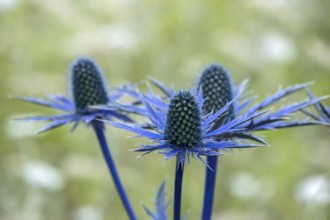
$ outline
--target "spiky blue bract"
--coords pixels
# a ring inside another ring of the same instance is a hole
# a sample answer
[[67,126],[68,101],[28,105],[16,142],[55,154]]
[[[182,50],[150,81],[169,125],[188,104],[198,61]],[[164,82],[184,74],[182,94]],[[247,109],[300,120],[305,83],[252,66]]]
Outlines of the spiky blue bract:
[[[314,106],[317,112],[317,114],[315,114],[309,111],[304,109],[303,112],[307,115],[315,120],[320,122],[323,123],[327,124],[329,127],[330,121],[330,107],[328,107],[324,105],[320,102],[318,102],[314,104]],[[309,97],[311,100],[315,99],[315,95],[308,89],[306,89],[307,92]]]
[[[72,131],[81,123],[90,124],[93,120],[101,118],[111,120],[115,118],[126,121],[132,121],[127,115],[125,110],[121,110],[124,108],[130,110],[131,107],[127,105],[124,107],[118,103],[118,99],[123,96],[123,93],[118,90],[109,95],[108,96],[102,74],[99,67],[95,63],[94,61],[88,58],[79,58],[74,61],[70,70],[71,86],[73,99],[58,95],[49,95],[47,99],[42,99],[31,97],[14,97],[14,98],[34,104],[55,109],[65,113],[52,116],[37,116],[22,118],[22,120],[31,121],[44,121],[49,122],[43,128],[38,131],[38,133],[44,132],[66,124],[73,123]],[[103,105],[107,104],[107,109],[94,109],[93,105]]]
[[144,207],[145,210],[148,215],[154,220],[168,220],[167,209],[169,205],[169,202],[166,202],[166,185],[165,181],[163,181],[157,190],[156,193],[155,202],[154,200],[155,208],[155,212],[153,212],[145,206]]
[[257,145],[241,143],[239,140],[219,140],[216,136],[230,134],[241,130],[234,128],[258,116],[262,113],[239,117],[234,120],[219,126],[217,130],[211,131],[216,119],[224,112],[228,111],[232,102],[228,103],[218,111],[213,114],[203,115],[202,112],[203,100],[202,91],[196,96],[187,91],[181,91],[173,94],[169,101],[160,99],[156,96],[150,95],[146,96],[142,95],[141,101],[144,105],[145,109],[145,116],[150,120],[148,128],[144,128],[144,124],[133,124],[122,122],[104,121],[113,126],[135,133],[139,136],[145,137],[155,144],[145,145],[135,150],[147,154],[155,150],[165,155],[165,159],[169,159],[175,156],[179,158],[177,162],[183,165],[185,158],[196,157],[204,162],[201,156],[214,156],[222,154],[217,150],[224,150],[234,148],[256,147],[262,145]]

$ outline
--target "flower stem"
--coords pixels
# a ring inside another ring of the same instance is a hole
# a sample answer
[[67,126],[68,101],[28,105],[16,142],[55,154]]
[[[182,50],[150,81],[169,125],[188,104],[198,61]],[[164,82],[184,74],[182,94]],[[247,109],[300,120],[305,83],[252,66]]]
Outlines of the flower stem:
[[210,220],[211,218],[213,205],[213,201],[214,197],[216,180],[217,166],[218,157],[216,156],[208,156],[207,159],[207,164],[210,166],[206,168],[205,184],[204,191],[204,200],[203,205],[202,220]]
[[177,156],[176,163],[176,172],[175,177],[174,196],[174,218],[172,219],[176,220],[180,220],[181,212],[181,201],[182,187],[182,183],[184,167],[184,160],[183,163],[179,156]]
[[117,170],[113,160],[109,149],[107,143],[103,130],[104,128],[103,122],[97,121],[93,121],[92,124],[94,130],[96,134],[105,160],[107,164],[109,170],[114,182],[115,186],[128,215],[130,220],[136,220],[136,217],[132,208],[129,201],[122,184],[121,183]]

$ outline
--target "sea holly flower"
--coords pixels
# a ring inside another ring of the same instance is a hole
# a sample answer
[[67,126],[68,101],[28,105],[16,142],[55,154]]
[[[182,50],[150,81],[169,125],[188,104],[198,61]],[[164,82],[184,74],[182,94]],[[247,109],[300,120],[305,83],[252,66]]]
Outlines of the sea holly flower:
[[138,136],[142,136],[151,139],[149,140],[155,144],[145,145],[135,150],[144,154],[157,151],[165,155],[165,159],[169,159],[176,156],[176,169],[174,195],[174,220],[179,220],[181,211],[181,196],[183,172],[186,158],[189,161],[191,157],[197,158],[206,164],[201,156],[214,156],[222,154],[218,151],[236,148],[245,148],[263,146],[247,143],[243,143],[239,140],[218,140],[217,135],[224,135],[240,131],[236,127],[249,121],[265,113],[266,112],[260,112],[246,116],[239,117],[220,126],[217,129],[210,131],[219,116],[228,111],[233,101],[228,103],[218,111],[213,114],[202,115],[202,107],[204,101],[202,91],[196,96],[188,91],[180,91],[173,94],[169,101],[150,94],[144,96],[140,99],[145,108],[144,114],[150,121],[150,126],[144,127],[145,124],[130,124],[122,122],[105,121],[110,125],[136,133]]
[[[87,58],[78,58],[72,65],[70,73],[71,87],[70,91],[73,98],[68,98],[61,95],[49,95],[47,99],[43,99],[31,97],[13,97],[15,98],[30,103],[52,108],[64,112],[63,114],[48,116],[37,116],[22,118],[26,121],[44,121],[49,123],[36,133],[44,132],[67,124],[73,123],[72,131],[75,130],[79,123],[83,123],[90,125],[92,121],[98,118],[108,119],[117,118],[126,121],[133,121],[123,112],[119,112],[117,109],[121,106],[117,102],[120,97],[124,94],[118,91],[110,95],[107,94],[105,83],[101,71],[93,61]],[[90,108],[94,105],[101,105],[106,103],[109,107],[105,110],[97,110]]]
[[[116,101],[123,95],[121,92],[117,92],[109,96],[107,92],[102,74],[95,62],[88,58],[79,58],[73,62],[70,72],[71,90],[73,99],[62,96],[55,96],[51,95],[48,100],[41,99],[30,97],[15,97],[18,99],[27,102],[56,109],[66,113],[53,116],[43,116],[27,117],[20,120],[33,121],[43,121],[50,122],[44,127],[38,133],[47,131],[66,124],[73,123],[72,132],[77,127],[79,123],[84,123],[93,127],[99,142],[105,160],[107,164],[120,197],[128,215],[131,220],[135,220],[136,218],[127,196],[122,185],[108,146],[104,133],[104,128],[103,123],[97,119],[106,119],[111,120],[115,118],[129,122],[133,121],[123,112],[119,111],[119,105]],[[99,110],[91,108],[96,105],[106,105],[109,107],[105,110]],[[129,105],[124,107],[129,110]]]
[[[222,108],[227,103],[233,99],[233,93],[237,96],[242,96],[247,82],[243,82],[238,88],[233,88],[231,81],[229,71],[217,64],[213,64],[203,69],[197,82],[197,91],[202,90],[206,101],[204,102],[203,109],[206,114]],[[270,112],[252,120],[246,123],[241,124],[236,127],[242,129],[236,133],[235,132],[225,136],[221,135],[217,138],[223,139],[234,138],[244,138],[253,140],[259,142],[263,140],[257,139],[251,135],[251,131],[275,129],[298,126],[319,124],[316,122],[312,122],[308,120],[286,120],[286,117],[297,111],[315,103],[317,104],[319,100],[314,97],[310,98],[312,99],[289,105],[273,113]],[[305,88],[309,84],[301,84],[279,91],[273,95],[249,108],[243,113],[243,111],[253,100],[253,98],[244,99],[242,102],[238,101],[234,102],[229,109],[228,114],[225,114],[218,118],[218,122],[213,129],[216,129],[218,125],[225,122],[225,120],[231,120],[241,114],[248,115],[253,114],[279,101],[289,95]],[[204,196],[202,219],[205,220],[211,219],[216,178],[217,164],[217,157],[213,156],[208,156],[207,161],[211,169],[206,169]]]
[[[214,124],[216,119],[222,114],[227,111],[234,100],[227,104],[222,108],[213,114],[202,115],[203,97],[202,91],[196,97],[190,91],[180,91],[173,94],[168,103],[167,100],[163,100],[161,104],[158,104],[159,101],[157,96],[154,97],[150,96],[146,97],[141,93],[141,99],[145,108],[144,114],[150,121],[150,127],[144,128],[145,123],[141,124],[125,122],[120,122],[101,120],[111,125],[135,133],[139,136],[149,138],[153,145],[144,145],[134,151],[143,152],[142,155],[157,151],[165,155],[166,160],[179,155],[179,164],[183,164],[186,158],[190,161],[190,157],[195,157],[205,162],[201,156],[214,155],[221,155],[217,150],[224,150],[228,148],[233,148],[249,146],[252,145],[243,145],[238,141],[234,140],[232,141],[216,140],[217,135],[223,135],[237,132],[241,129],[234,129],[234,128],[267,112],[259,112],[256,114],[252,114],[247,117],[245,116],[238,117],[215,130],[211,131],[211,128]],[[149,102],[152,98],[154,100]]]

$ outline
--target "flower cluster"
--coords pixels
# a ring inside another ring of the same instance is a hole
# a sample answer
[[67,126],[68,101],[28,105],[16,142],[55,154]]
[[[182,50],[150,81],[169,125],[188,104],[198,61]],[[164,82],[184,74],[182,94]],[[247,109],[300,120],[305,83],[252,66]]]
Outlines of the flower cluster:
[[[149,93],[142,93],[135,87],[126,85],[115,90],[109,96],[100,68],[89,58],[78,58],[72,65],[70,70],[71,90],[71,98],[50,95],[47,100],[30,97],[15,97],[23,101],[60,110],[63,114],[52,116],[39,116],[23,118],[28,121],[45,121],[49,123],[38,132],[47,131],[66,124],[73,123],[73,131],[81,122],[92,126],[99,142],[103,155],[128,217],[133,220],[137,219],[126,194],[120,179],[104,135],[104,123],[132,132],[149,140],[150,144],[141,145],[135,151],[140,152],[144,155],[155,151],[165,155],[165,160],[176,157],[176,161],[173,216],[175,220],[181,219],[181,196],[184,165],[192,158],[197,158],[206,165],[205,189],[202,219],[207,220],[211,218],[218,156],[231,149],[240,148],[238,149],[268,146],[265,140],[253,133],[257,131],[315,125],[328,125],[330,121],[330,111],[320,102],[328,97],[315,97],[308,89],[309,83],[296,85],[280,90],[259,103],[252,97],[246,96],[247,80],[236,86],[232,83],[230,72],[220,65],[214,64],[206,67],[201,73],[192,89],[186,90],[174,91],[155,79],[151,79],[151,83],[163,92],[162,96],[156,95],[150,87]],[[157,192],[156,202],[156,211],[154,212],[145,207],[146,213],[155,220],[164,220],[168,218],[167,211],[168,203],[165,202],[165,183],[163,183]],[[309,96],[304,100],[287,105],[275,110],[269,107],[281,101],[286,97],[304,89],[308,91]],[[129,114],[139,114],[146,118],[147,122],[140,123],[132,120]],[[130,104],[120,104],[120,97],[127,95],[136,99]],[[310,106],[315,106],[319,114],[318,116],[305,109]],[[308,117],[304,119],[295,119],[294,114],[302,112]]]
[[[151,79],[152,83],[164,93],[165,97],[159,97],[151,90],[146,94],[142,94],[138,91],[127,90],[126,93],[139,100],[143,105],[140,110],[151,122],[147,125],[129,124],[125,123],[109,122],[113,126],[124,129],[148,138],[153,142],[160,143],[155,145],[145,145],[135,151],[149,153],[156,150],[165,155],[165,160],[177,155],[177,161],[183,166],[186,157],[189,161],[190,155],[200,159],[207,167],[206,171],[203,214],[202,219],[211,219],[217,163],[217,156],[223,154],[218,150],[223,151],[235,148],[249,148],[269,145],[264,140],[252,133],[256,131],[324,124],[326,122],[310,117],[301,120],[292,118],[293,114],[299,112],[312,105],[321,106],[320,101],[328,97],[317,98],[313,96],[301,101],[284,106],[280,109],[276,110],[268,107],[281,101],[288,96],[305,89],[310,85],[309,83],[299,84],[282,89],[260,102],[253,104],[254,98],[245,96],[246,80],[236,87],[232,84],[229,72],[220,65],[212,64],[204,69],[198,78],[196,87],[189,92],[176,92],[166,87],[159,81]],[[203,121],[197,130],[197,123],[187,125],[185,121],[191,121],[191,114],[181,110],[182,103],[177,100],[187,101],[183,98],[189,96],[190,101],[193,96],[199,108],[198,117],[192,117]],[[190,135],[196,131],[195,137],[190,140],[189,144],[182,144],[182,140],[187,138],[181,134]],[[202,131],[201,144],[197,144],[199,139],[198,130]],[[207,156],[206,161],[200,156]],[[259,143],[251,145],[250,141]],[[166,135],[170,131],[172,135]]]

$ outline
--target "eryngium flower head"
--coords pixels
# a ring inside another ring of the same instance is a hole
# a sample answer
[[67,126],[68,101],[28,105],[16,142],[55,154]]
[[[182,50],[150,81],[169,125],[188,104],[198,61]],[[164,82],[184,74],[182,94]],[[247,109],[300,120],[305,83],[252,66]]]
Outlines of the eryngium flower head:
[[[120,92],[116,91],[108,97],[105,87],[101,71],[91,59],[87,58],[79,58],[73,62],[72,67],[70,71],[71,85],[73,100],[59,95],[49,95],[47,100],[30,97],[16,97],[17,99],[39,105],[56,109],[65,112],[64,114],[49,116],[39,116],[23,118],[23,120],[30,121],[43,121],[50,122],[37,133],[42,132],[73,122],[74,124],[72,131],[77,127],[80,122],[83,122],[89,124],[96,119],[108,119],[117,118],[126,121],[131,121],[124,113],[118,110],[121,108],[117,101],[123,94]],[[90,108],[94,105],[101,105],[106,103],[108,108],[99,110],[98,109]],[[130,108],[129,106],[125,106],[126,110]]]
[[109,100],[102,77],[100,70],[92,60],[86,58],[82,58],[75,61],[72,66],[71,71],[71,82],[73,98],[77,113],[78,112],[83,112],[87,110],[89,106],[94,105],[98,105],[107,104]]
[[260,146],[247,143],[242,143],[238,140],[227,140],[223,139],[219,140],[216,136],[230,134],[238,131],[236,127],[258,116],[263,113],[249,115],[248,117],[242,116],[222,124],[217,129],[211,130],[217,118],[228,110],[233,101],[228,103],[215,113],[206,115],[202,114],[203,98],[201,91],[196,97],[187,91],[173,93],[168,103],[166,98],[165,100],[151,94],[143,96],[140,101],[144,104],[145,110],[144,115],[149,118],[150,122],[148,126],[136,124],[129,124],[117,122],[105,121],[113,126],[130,131],[144,137],[149,138],[155,145],[144,145],[136,151],[146,154],[156,150],[165,155],[165,160],[178,155],[178,163],[183,164],[186,157],[190,158],[190,156],[196,157],[202,160],[201,155],[208,156],[213,156],[222,154],[217,150],[224,150],[234,148],[244,148]]
[[191,148],[200,145],[202,137],[201,124],[201,119],[199,110],[195,98],[188,92],[180,92],[171,99],[168,109],[166,125],[165,126],[164,137],[166,141],[170,144],[175,145],[179,147],[186,148]]
[[[197,90],[202,89],[205,100],[203,108],[204,112],[207,113],[221,109],[226,104],[233,99],[231,80],[228,71],[221,66],[216,64],[212,64],[204,69],[201,74],[198,80],[197,86]],[[231,105],[228,114],[231,115],[233,114],[233,105]]]

